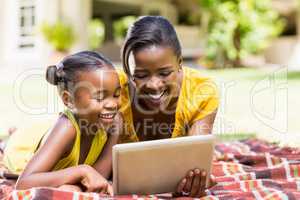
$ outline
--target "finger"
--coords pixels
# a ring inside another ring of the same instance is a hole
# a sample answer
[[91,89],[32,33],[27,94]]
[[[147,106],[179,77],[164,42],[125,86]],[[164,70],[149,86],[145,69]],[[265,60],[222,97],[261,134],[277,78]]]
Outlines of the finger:
[[205,195],[206,183],[207,175],[205,171],[202,171],[201,174],[200,187],[198,192],[197,197],[201,197]]
[[194,172],[192,170],[190,171],[189,171],[186,177],[187,181],[183,190],[183,191],[187,193],[191,191],[191,188],[194,176]]
[[215,182],[211,177],[209,180],[209,187],[208,185],[209,188],[214,186],[218,183],[216,182]]
[[181,194],[186,184],[187,180],[185,177],[183,180],[182,178],[182,182],[181,180],[177,187],[176,194]]
[[95,189],[91,187],[87,187],[86,193],[87,192],[93,192],[94,190]]
[[101,194],[103,194],[107,195],[108,193],[108,183],[103,183],[105,184],[101,184],[98,188]]
[[110,196],[114,196],[113,189],[113,188],[109,183],[107,190],[107,191]]
[[190,195],[190,197],[195,197],[197,194],[199,190],[201,175],[200,176],[200,171],[199,169],[195,169],[194,171],[195,175],[194,176],[191,190]]

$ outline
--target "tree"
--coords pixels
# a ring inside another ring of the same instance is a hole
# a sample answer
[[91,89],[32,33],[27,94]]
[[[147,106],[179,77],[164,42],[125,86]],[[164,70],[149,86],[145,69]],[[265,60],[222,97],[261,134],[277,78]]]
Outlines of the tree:
[[281,33],[285,24],[280,18],[278,13],[271,8],[271,0],[199,0],[199,3],[202,9],[202,31],[206,40],[206,49],[205,53],[206,59],[213,61],[218,66],[226,66],[241,67],[241,59],[250,54],[256,54],[265,49],[270,41]]

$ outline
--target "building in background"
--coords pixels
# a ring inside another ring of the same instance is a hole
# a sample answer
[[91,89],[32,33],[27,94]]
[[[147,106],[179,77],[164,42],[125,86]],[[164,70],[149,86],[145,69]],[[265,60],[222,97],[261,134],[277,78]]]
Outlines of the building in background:
[[[120,44],[115,42],[112,23],[122,17],[130,15],[136,16],[145,15],[161,15],[166,17],[174,24],[183,47],[183,54],[185,58],[196,58],[202,55],[203,42],[200,36],[200,21],[201,9],[199,8],[197,0],[100,0],[1,0],[0,15],[0,67],[11,66],[19,68],[26,68],[42,66],[49,62],[49,58],[53,50],[43,38],[40,32],[40,24],[45,21],[51,23],[61,19],[68,22],[73,26],[76,36],[76,44],[72,47],[72,52],[80,50],[88,49],[88,24],[91,19],[99,18],[104,22],[105,28],[105,37],[104,42],[98,49],[113,60],[120,61]],[[295,0],[274,0],[274,6],[289,23],[282,37],[276,40],[265,53],[265,60],[271,63],[300,65],[300,60],[298,54],[300,51],[300,45],[297,28],[299,23],[297,14],[298,8]]]
[[[28,67],[44,65],[53,51],[41,35],[40,26],[43,22],[53,23],[59,19],[62,19],[72,25],[76,36],[76,44],[72,47],[72,52],[88,48],[88,23],[90,19],[99,18],[105,23],[105,39],[103,45],[98,49],[114,60],[120,60],[120,46],[114,42],[113,25],[113,21],[125,16],[156,15],[161,15],[167,17],[172,23],[176,24],[180,23],[181,16],[188,15],[198,15],[199,9],[194,5],[198,2],[195,0],[179,1],[181,0],[155,0],[151,1],[143,0],[53,0],[2,0],[2,5],[0,8],[0,34],[0,64],[3,66],[13,66]],[[195,53],[201,51],[201,41],[199,36],[199,24],[194,24],[194,26],[178,26],[178,32],[185,50],[184,53],[188,56],[194,56]]]

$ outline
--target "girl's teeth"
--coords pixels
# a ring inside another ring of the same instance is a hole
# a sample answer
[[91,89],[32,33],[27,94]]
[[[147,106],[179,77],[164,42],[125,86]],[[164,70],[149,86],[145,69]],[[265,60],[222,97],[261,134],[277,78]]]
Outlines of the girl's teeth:
[[110,119],[114,117],[114,114],[102,114],[98,117],[103,118]]

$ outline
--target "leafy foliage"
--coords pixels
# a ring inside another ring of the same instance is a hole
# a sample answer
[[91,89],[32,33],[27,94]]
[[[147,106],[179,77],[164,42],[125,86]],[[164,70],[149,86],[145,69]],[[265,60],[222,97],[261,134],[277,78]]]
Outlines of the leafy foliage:
[[61,21],[57,21],[56,23],[52,24],[46,23],[46,22],[42,24],[41,30],[46,40],[53,46],[55,50],[63,52],[67,51],[71,48],[75,41],[75,35],[72,26],[68,25]]
[[271,40],[273,38],[277,36],[282,32],[284,25],[284,21],[280,19],[278,13],[271,8],[271,0],[199,0],[200,5],[203,10],[202,23],[206,38],[206,59],[215,61],[219,65],[225,65],[229,63],[232,65],[239,65],[241,59],[250,54],[255,54],[260,52],[265,49]]
[[99,19],[94,19],[90,21],[88,27],[88,36],[89,48],[92,49],[96,49],[100,46],[104,39],[105,30],[104,29],[104,23]]
[[125,16],[114,22],[113,26],[114,32],[114,36],[117,40],[121,40],[122,41],[124,37],[125,37],[128,29],[134,22],[136,20],[136,16]]

